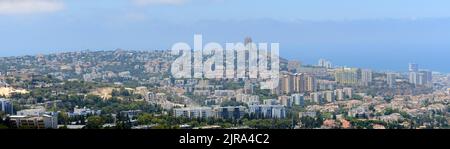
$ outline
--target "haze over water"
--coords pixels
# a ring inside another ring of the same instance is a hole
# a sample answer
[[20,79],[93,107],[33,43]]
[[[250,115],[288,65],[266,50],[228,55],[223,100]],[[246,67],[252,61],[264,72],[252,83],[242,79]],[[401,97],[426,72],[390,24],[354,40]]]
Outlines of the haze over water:
[[331,60],[334,65],[360,67],[380,70],[407,71],[407,65],[411,62],[420,64],[421,68],[443,72],[450,72],[450,27],[450,18],[449,1],[439,0],[428,3],[417,0],[382,0],[374,2],[362,2],[355,0],[348,0],[333,2],[320,0],[312,2],[300,0],[279,2],[275,1],[205,0],[181,0],[159,1],[145,0],[145,3],[132,0],[114,1],[100,0],[96,1],[82,0],[77,1],[61,0],[52,1],[46,0],[37,0],[33,2],[47,5],[34,5],[30,8],[5,1],[0,1],[0,18],[0,56],[14,56],[53,53],[64,51],[97,50],[113,50],[119,48],[130,50],[161,50],[168,49],[176,42],[192,42],[194,34],[202,34],[206,42],[242,42],[248,35],[256,42],[280,42],[280,51],[283,57],[300,60],[306,64],[316,64],[319,57]]

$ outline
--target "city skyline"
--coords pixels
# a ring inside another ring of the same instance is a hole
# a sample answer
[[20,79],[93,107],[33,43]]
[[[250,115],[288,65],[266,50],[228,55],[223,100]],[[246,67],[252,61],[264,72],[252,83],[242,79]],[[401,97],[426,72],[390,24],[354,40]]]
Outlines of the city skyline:
[[[407,145],[421,144],[425,146],[437,144],[449,137],[438,135],[450,126],[450,0],[374,0],[370,1],[352,0],[331,1],[327,0],[123,0],[0,0],[0,129],[5,145],[62,147],[71,145],[104,147],[117,145],[161,146],[178,148],[205,147],[215,148],[254,147],[279,148],[285,146],[355,146],[359,147],[377,143]],[[396,130],[396,133],[367,131],[374,129]],[[402,135],[400,130],[418,130],[416,135],[407,131]],[[342,135],[349,130],[351,136]],[[428,130],[423,135],[419,130]]]
[[[324,57],[321,57],[316,60],[309,63],[305,63],[300,59],[288,59],[286,60],[293,61],[298,61],[303,66],[316,66],[328,68],[352,68],[367,69],[379,72],[396,73],[394,72],[402,73],[406,73],[410,72],[410,67],[409,69],[408,65],[413,64],[419,65],[420,64],[414,62],[410,62],[403,64],[403,68],[399,69],[388,69],[384,68],[378,69],[370,67],[365,67],[357,66],[353,64],[339,64],[333,63],[333,61]],[[65,53],[75,52],[88,51],[115,51],[113,50],[93,50],[85,49],[87,50],[73,51],[66,51],[54,52],[46,53],[30,54],[11,56],[0,56],[0,58],[5,57],[13,57],[30,56],[34,56],[47,55]],[[448,72],[430,69],[428,68],[420,67],[421,69],[419,70],[423,70],[433,72],[446,74]],[[326,60],[327,64],[326,65],[322,65],[320,61]],[[123,50],[125,49],[118,48],[114,50]],[[138,51],[148,51],[146,50],[136,50]],[[287,58],[282,56],[281,54],[281,58]],[[154,50],[149,50],[152,51]]]
[[[200,65],[196,65],[195,60],[183,64],[183,69],[189,65],[198,66],[201,70],[179,78],[173,75],[178,71],[176,67],[184,57],[170,51],[143,51],[115,50],[113,51],[92,51],[72,52],[44,55],[0,58],[0,97],[2,97],[0,116],[0,128],[21,128],[42,129],[46,128],[89,129],[115,128],[120,129],[216,129],[246,129],[250,128],[261,129],[383,129],[433,129],[448,128],[448,107],[450,74],[435,74],[425,70],[420,64],[412,63],[405,67],[408,73],[379,72],[365,68],[339,67],[327,59],[321,59],[316,63],[318,67],[302,67],[300,61],[280,60],[280,74],[277,78],[275,73],[270,73],[277,84],[268,89],[264,87],[265,77],[252,77],[250,68],[242,70],[243,78],[231,78],[219,73],[214,77],[193,77],[195,73],[207,75],[209,57]],[[271,66],[278,65],[277,60],[270,59]],[[249,56],[249,63],[256,60]],[[253,41],[247,37],[245,41]],[[240,61],[236,55],[235,60]]]

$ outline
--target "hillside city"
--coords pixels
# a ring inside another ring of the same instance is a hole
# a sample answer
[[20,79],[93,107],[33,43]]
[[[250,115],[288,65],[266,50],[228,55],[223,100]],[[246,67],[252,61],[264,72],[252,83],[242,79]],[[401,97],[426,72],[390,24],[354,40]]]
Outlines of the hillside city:
[[335,66],[330,60],[321,59],[315,64],[305,64],[298,60],[280,59],[280,71],[279,86],[274,89],[260,89],[259,79],[176,79],[170,74],[171,64],[177,58],[168,51],[138,51],[117,49],[113,51],[81,51],[29,56],[0,57],[0,128],[7,129],[444,129],[449,128],[450,74],[441,73],[421,67],[416,63],[405,64],[405,71],[401,72],[392,71],[388,72],[362,68]]

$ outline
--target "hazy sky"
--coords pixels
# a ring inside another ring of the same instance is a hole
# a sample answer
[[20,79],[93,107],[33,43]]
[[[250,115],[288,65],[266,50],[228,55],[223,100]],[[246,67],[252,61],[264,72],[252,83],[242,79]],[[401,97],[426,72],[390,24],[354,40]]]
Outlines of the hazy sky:
[[357,66],[385,70],[406,70],[408,62],[420,63],[423,67],[439,71],[450,72],[450,58],[446,55],[450,55],[450,1],[446,0],[334,0],[225,0],[0,0],[0,56],[6,56],[79,50],[89,49],[94,50],[112,50],[118,48],[139,50],[154,49],[169,49],[173,43],[180,41],[191,42],[194,34],[203,34],[205,41],[226,42],[240,42],[247,36],[251,36],[255,41],[280,42],[281,52],[286,57],[303,61],[307,63],[316,63],[317,59],[323,57],[330,59],[337,65]]

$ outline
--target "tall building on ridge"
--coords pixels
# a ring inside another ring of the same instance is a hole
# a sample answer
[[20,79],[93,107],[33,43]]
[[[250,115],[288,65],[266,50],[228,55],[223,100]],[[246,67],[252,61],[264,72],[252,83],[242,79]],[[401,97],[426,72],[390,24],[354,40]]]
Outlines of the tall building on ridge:
[[325,101],[331,103],[329,102],[334,102],[335,100],[335,96],[333,91],[324,91],[324,93],[323,93]]
[[430,87],[432,86],[432,72],[427,70],[420,70],[418,74],[418,82],[416,82],[420,85],[424,85]]
[[320,67],[327,68],[329,68],[327,69],[332,68],[332,64],[331,61],[329,61],[325,59],[319,59],[318,66]]
[[306,85],[305,86],[305,90],[309,92],[313,92],[317,91],[317,82],[314,76],[310,75],[306,75],[308,76],[305,76],[305,81]]
[[427,70],[423,70],[419,69],[419,65],[418,64],[410,63],[409,66],[409,83],[413,84],[417,86],[417,85],[431,87],[432,85],[432,72]]
[[410,63],[409,66],[409,72],[418,72],[419,70],[419,65],[415,63]]

